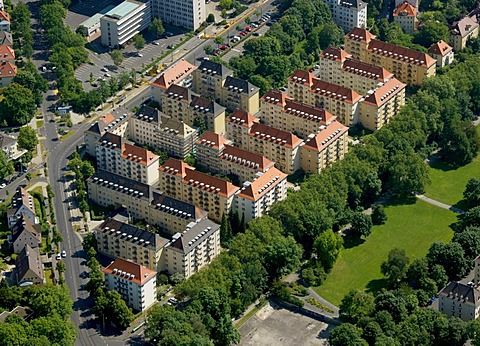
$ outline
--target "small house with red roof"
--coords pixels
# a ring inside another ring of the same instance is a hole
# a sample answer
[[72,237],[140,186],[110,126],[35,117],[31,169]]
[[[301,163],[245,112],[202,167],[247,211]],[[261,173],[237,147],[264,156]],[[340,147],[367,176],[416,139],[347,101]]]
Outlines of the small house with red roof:
[[430,56],[436,60],[437,67],[445,67],[445,66],[453,63],[454,59],[454,52],[452,47],[442,40],[438,41],[439,42],[434,43],[429,47],[428,51]]

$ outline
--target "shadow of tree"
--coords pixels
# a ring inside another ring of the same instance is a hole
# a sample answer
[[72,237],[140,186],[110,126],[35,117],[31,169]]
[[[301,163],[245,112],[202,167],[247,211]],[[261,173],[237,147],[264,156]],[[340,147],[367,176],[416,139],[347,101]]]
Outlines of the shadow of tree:
[[365,242],[365,239],[350,235],[347,234],[347,235],[343,237],[344,243],[343,245],[345,249],[353,248],[362,244]]
[[370,280],[368,284],[366,285],[367,289],[367,291],[372,293],[375,294],[380,291],[387,286],[387,280],[384,278],[380,278],[382,279],[376,279]]

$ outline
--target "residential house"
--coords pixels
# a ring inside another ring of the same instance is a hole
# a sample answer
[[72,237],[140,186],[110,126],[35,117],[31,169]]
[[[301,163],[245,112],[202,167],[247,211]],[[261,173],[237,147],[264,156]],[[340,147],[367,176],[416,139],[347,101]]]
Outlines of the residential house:
[[10,62],[0,62],[0,87],[4,87],[9,85],[13,82],[13,78],[15,77],[17,73],[17,69],[16,65]]
[[39,249],[42,245],[42,241],[41,228],[40,224],[33,225],[28,219],[20,218],[17,222],[12,228],[11,242],[14,254],[19,254],[25,247],[25,245],[29,245],[32,248]]
[[8,161],[16,160],[17,159],[27,152],[27,150],[18,148],[17,139],[14,137],[5,133],[0,132],[0,147],[1,149],[4,153]]
[[1,11],[0,9],[0,31],[3,31],[10,32],[10,24],[11,18],[10,20],[10,15],[2,9]]
[[170,66],[164,71],[160,75],[155,81],[151,83],[151,89],[152,97],[156,100],[160,100],[160,95],[166,91],[170,86],[174,84],[187,87],[192,83],[192,74],[196,67],[187,61],[182,59],[176,63]]
[[21,306],[17,306],[11,311],[3,311],[0,315],[0,323],[4,323],[7,317],[13,315],[18,316],[25,320],[27,320],[33,315],[33,311],[27,308]]
[[478,318],[480,314],[480,292],[477,287],[453,281],[447,284],[439,293],[438,311],[442,312],[449,317],[457,317],[465,321],[473,320]]
[[[415,8],[418,9],[419,7],[419,0],[407,0],[407,2]],[[401,5],[406,1],[404,0],[395,0],[395,8],[396,8]]]
[[[13,47],[13,38],[11,33],[6,31],[0,31],[0,45],[6,45],[12,47]],[[1,2],[1,0],[0,0],[0,4]]]
[[46,283],[43,264],[37,249],[35,249],[26,244],[22,251],[18,255],[15,261],[15,279],[18,285],[22,287],[32,285],[40,285]]
[[453,48],[446,43],[442,40],[434,43],[429,47],[428,51],[430,56],[436,60],[436,67],[444,67],[453,63],[454,59],[454,53]]
[[16,191],[12,198],[11,207],[7,211],[7,222],[10,229],[16,224],[18,220],[22,219],[28,219],[31,224],[38,224],[39,220],[36,214],[34,204],[34,200],[32,196],[22,187],[17,187]]
[[465,48],[469,39],[473,39],[479,36],[479,25],[475,15],[472,16],[468,15],[452,25],[450,33],[450,38],[453,45],[453,50],[457,52]]
[[15,62],[15,53],[13,47],[8,45],[0,45],[0,62],[11,62],[13,65]]
[[408,34],[413,35],[417,28],[418,23],[417,20],[417,9],[413,6],[407,1],[404,1],[402,4],[396,7],[393,13],[393,19],[394,23],[398,23],[404,31]]

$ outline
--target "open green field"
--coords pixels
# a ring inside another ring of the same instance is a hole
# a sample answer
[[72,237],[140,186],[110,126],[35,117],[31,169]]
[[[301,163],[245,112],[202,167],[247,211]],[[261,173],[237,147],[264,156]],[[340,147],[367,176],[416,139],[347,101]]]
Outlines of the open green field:
[[331,272],[322,286],[314,289],[325,299],[338,306],[341,300],[351,289],[370,290],[376,291],[385,285],[380,269],[380,265],[387,257],[390,250],[394,248],[403,248],[411,260],[424,256],[433,242],[438,241],[449,242],[453,236],[453,232],[448,226],[456,221],[456,214],[450,211],[436,207],[418,199],[415,204],[397,205],[387,206],[386,211],[388,218],[386,225],[374,226],[371,234],[364,243],[356,246],[344,249]]
[[[456,169],[451,169],[443,165],[439,162],[432,163],[430,170],[430,174],[431,184],[426,189],[425,195],[431,198],[450,205],[455,205],[463,199],[463,192],[466,184],[471,177],[480,177],[480,154],[474,161],[466,165]],[[480,136],[480,126],[477,126],[477,131]]]

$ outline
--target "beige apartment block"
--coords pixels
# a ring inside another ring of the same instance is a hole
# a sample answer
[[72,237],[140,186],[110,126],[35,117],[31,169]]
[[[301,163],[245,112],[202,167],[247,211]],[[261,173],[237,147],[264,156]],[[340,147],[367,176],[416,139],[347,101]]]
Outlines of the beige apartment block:
[[320,80],[307,71],[302,70],[298,70],[288,78],[288,85],[289,95],[294,99],[301,102],[306,103],[314,107],[323,108],[336,117],[341,122],[347,126],[351,126],[358,123],[360,108],[360,104],[362,97],[352,89]]
[[223,215],[228,213],[232,205],[233,199],[235,194],[240,188],[225,180],[203,173],[197,171],[192,167],[183,162],[176,159],[170,158],[160,168],[159,189],[163,191],[168,195],[172,197],[195,205],[208,212],[209,218],[215,221],[220,222]]
[[473,39],[479,36],[479,26],[478,21],[475,14],[472,16],[468,15],[454,24],[450,34],[451,41],[453,45],[453,49],[457,52],[465,48],[469,39]]
[[235,208],[239,214],[244,216],[246,222],[265,215],[273,204],[286,198],[287,194],[287,189],[286,184],[288,175],[273,167],[264,172],[260,173],[256,178],[251,181],[246,181],[235,198]]
[[381,86],[394,76],[394,75],[382,67],[363,62],[356,59],[352,59],[350,54],[340,48],[329,47],[320,55],[319,62],[320,69],[319,70],[318,78],[324,81],[337,84],[354,90],[361,95],[366,95],[371,91]]
[[183,232],[175,234],[171,242],[167,244],[164,250],[165,254],[165,270],[170,274],[181,273],[186,279],[210,263],[221,251],[220,240],[220,226],[208,219],[204,219],[199,222],[189,224]]
[[364,128],[374,131],[379,129],[389,122],[391,118],[395,116],[399,111],[401,107],[405,104],[405,93],[406,85],[395,78],[393,78],[377,89],[367,97],[364,100],[361,105],[360,122]]
[[90,126],[84,133],[84,140],[86,148],[86,152],[91,156],[95,157],[96,153],[96,145],[102,136],[107,132],[123,137],[127,129],[129,111],[123,108],[120,108],[106,115]]
[[169,66],[166,70],[162,72],[160,76],[152,83],[150,88],[152,97],[155,101],[160,102],[160,97],[170,86],[174,84],[187,87],[191,83],[193,78],[192,74],[196,67],[185,60],[182,59],[173,65]]
[[246,111],[252,114],[256,114],[259,110],[259,93],[260,89],[247,81],[234,77],[228,76],[222,88],[221,98],[219,102],[228,109],[232,111],[239,109]]
[[377,40],[375,35],[371,34],[367,29],[355,28],[345,36],[345,49],[353,58],[358,59],[364,62],[380,66],[391,72],[401,81],[409,85],[421,85],[426,78],[436,75],[436,61],[427,54],[390,43],[384,42]]
[[228,76],[229,77],[233,77],[233,71],[221,64],[207,60],[203,60],[198,68],[193,73],[193,91],[203,96],[204,97],[214,99],[218,104],[222,97],[222,88]]
[[251,181],[257,178],[260,174],[265,172],[274,166],[274,162],[261,155],[241,149],[230,144],[231,142],[224,138],[211,132],[206,131],[196,143],[197,153],[197,164],[212,173],[219,173],[224,175],[233,176],[238,180],[240,184],[246,181]]
[[197,137],[197,131],[183,122],[175,119],[170,118],[158,110],[147,106],[143,106],[136,115],[129,117],[128,137],[137,144],[144,145],[164,151],[169,155],[183,159],[189,155],[193,150],[195,141]]
[[409,34],[414,34],[417,28],[417,11],[415,7],[410,4],[406,1],[401,4],[401,5],[397,6],[393,13],[393,21],[399,24],[404,31]]
[[163,113],[175,120],[184,122],[194,128],[198,128],[203,124],[206,129],[222,135],[225,131],[225,108],[211,100],[197,95],[187,88],[176,85],[171,85],[161,96],[161,106]]
[[333,115],[324,109],[311,106],[305,103],[293,100],[284,93],[276,90],[269,90],[261,99],[261,119],[265,124],[279,128],[279,129],[293,133],[301,138],[305,139],[311,134],[316,134],[326,128],[335,118]]
[[337,161],[343,159],[348,150],[348,143],[347,139],[348,133],[348,127],[335,120],[324,129],[316,135],[312,134],[305,142],[305,144],[300,149],[300,155],[301,159],[300,166],[307,173],[319,173],[325,168]]
[[248,135],[252,126],[260,121],[258,118],[245,111],[237,110],[232,113],[226,120],[226,131],[230,140],[238,147],[245,149],[249,144],[243,140],[248,138]]
[[97,168],[129,178],[145,184],[151,185],[155,184],[158,180],[159,156],[141,147],[133,145],[122,137],[106,132],[97,143],[96,152]]
[[480,292],[476,287],[463,284],[459,282],[451,281],[439,293],[438,311],[442,312],[449,317],[457,317],[465,321],[473,320],[478,318],[480,313]]
[[453,63],[454,59],[454,53],[453,48],[446,43],[442,40],[438,41],[438,42],[434,43],[429,47],[428,51],[431,57],[435,59],[437,67],[445,67],[445,66]]

